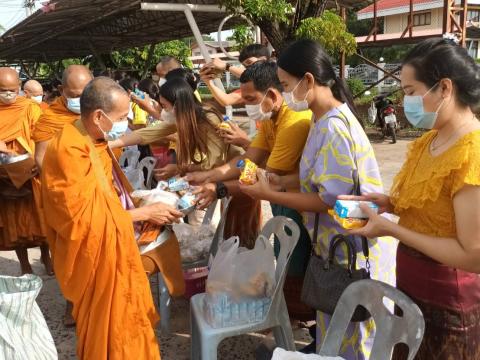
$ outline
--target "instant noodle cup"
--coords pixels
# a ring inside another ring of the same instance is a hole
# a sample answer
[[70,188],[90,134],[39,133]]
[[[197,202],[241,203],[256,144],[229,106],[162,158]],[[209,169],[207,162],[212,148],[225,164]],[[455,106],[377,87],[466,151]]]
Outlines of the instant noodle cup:
[[237,163],[237,167],[243,170],[242,171],[242,172],[239,179],[240,183],[244,185],[252,185],[256,183],[257,181],[257,171],[258,167],[255,163],[248,159],[244,159],[246,160],[241,160]]

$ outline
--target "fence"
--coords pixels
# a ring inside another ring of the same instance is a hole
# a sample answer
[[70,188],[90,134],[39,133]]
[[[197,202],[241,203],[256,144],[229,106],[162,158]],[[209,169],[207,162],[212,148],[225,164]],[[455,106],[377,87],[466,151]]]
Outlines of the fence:
[[[357,78],[361,80],[365,86],[369,86],[377,82],[385,76],[385,73],[367,64],[361,64],[355,67],[351,67],[347,65],[345,69],[345,79],[353,78]],[[398,85],[398,81],[392,78],[388,78],[376,86],[379,88],[388,87]],[[392,72],[398,68],[401,64],[391,64],[379,63],[378,66],[384,69],[389,72]],[[400,77],[400,69],[394,73],[395,76]],[[339,68],[338,65],[335,69],[337,76],[339,76]]]

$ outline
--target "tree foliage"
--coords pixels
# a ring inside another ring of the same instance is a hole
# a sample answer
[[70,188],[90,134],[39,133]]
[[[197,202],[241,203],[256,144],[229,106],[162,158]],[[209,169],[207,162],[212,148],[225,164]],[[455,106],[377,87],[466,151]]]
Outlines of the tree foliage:
[[233,48],[234,51],[241,51],[245,47],[249,45],[254,43],[254,35],[250,26],[246,25],[239,25],[234,28],[232,36],[228,37],[227,40],[236,42]]
[[347,31],[346,26],[341,17],[331,11],[327,10],[320,17],[314,18],[309,18],[302,20],[300,25],[296,31],[296,38],[308,38],[319,42],[331,56],[334,56],[340,52],[344,52],[348,56],[354,54],[356,50],[356,41],[354,36]]
[[[328,0],[219,0],[220,4],[224,6],[229,13],[234,14],[244,14],[251,22],[260,27],[263,32],[277,52],[280,52],[285,45],[299,36],[312,38],[330,46],[332,52],[337,53],[345,49],[349,53],[353,52],[355,48],[352,38],[348,36],[346,28],[340,18],[334,18],[332,13],[327,15],[328,19],[334,20],[335,28],[335,34],[330,30],[329,35],[335,35],[335,39],[341,39],[341,41],[326,39],[326,36],[320,36],[315,32],[328,26],[324,24],[325,20],[319,19],[315,19],[323,14]],[[341,23],[342,26],[337,26]]]

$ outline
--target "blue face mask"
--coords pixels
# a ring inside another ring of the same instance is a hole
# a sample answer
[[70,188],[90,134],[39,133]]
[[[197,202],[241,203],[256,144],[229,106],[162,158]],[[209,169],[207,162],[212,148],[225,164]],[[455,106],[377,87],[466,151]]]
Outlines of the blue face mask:
[[407,119],[414,127],[426,129],[433,129],[438,116],[438,113],[443,104],[445,100],[444,99],[435,112],[425,112],[424,107],[423,99],[431,90],[437,86],[436,84],[422,96],[404,96],[404,112]]
[[119,121],[115,122],[112,121],[109,116],[102,112],[105,117],[112,123],[112,128],[108,131],[106,132],[100,128],[100,129],[104,135],[105,140],[109,141],[113,141],[123,136],[128,129],[128,121],[127,119],[123,119]]
[[80,99],[79,97],[77,98],[67,98],[67,109],[76,114],[80,114]]

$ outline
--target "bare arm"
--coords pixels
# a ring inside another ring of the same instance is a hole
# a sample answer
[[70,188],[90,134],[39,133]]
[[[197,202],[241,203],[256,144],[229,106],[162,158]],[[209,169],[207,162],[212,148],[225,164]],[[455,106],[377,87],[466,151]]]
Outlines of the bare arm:
[[208,171],[187,174],[187,180],[193,183],[201,184],[205,182],[212,182],[225,181],[235,179],[240,176],[240,170],[236,167],[238,160],[242,159],[247,158],[256,163],[257,164],[261,164],[265,162],[268,157],[269,153],[264,150],[256,148],[249,148],[245,154],[234,158],[227,163],[223,165]]
[[162,203],[157,203],[145,206],[134,209],[128,211],[130,214],[133,222],[148,221],[159,225],[170,224],[168,223],[178,222],[181,217],[183,217],[182,213],[170,206]]
[[41,170],[43,163],[43,161],[47,147],[48,143],[48,141],[41,141],[43,142],[39,142],[35,143],[35,160],[39,169]]
[[212,94],[219,104],[223,106],[228,106],[242,104],[243,100],[241,94],[237,93],[232,93],[228,94],[223,91],[223,90],[219,88],[214,84],[213,80],[204,80]]
[[156,119],[160,119],[161,115],[161,110],[162,110],[160,106],[157,102],[152,103],[152,101],[148,94],[145,94],[145,99],[142,99],[132,93],[131,96],[131,100],[137,104],[145,111],[150,115]]
[[118,139],[113,141],[109,141],[109,147],[113,149],[116,148],[138,145],[142,143],[142,137],[133,131],[132,133],[127,134]]
[[283,192],[275,191],[269,183],[264,171],[259,170],[257,174],[258,176],[258,182],[255,184],[250,186],[240,185],[240,190],[254,199],[265,200],[275,204],[282,205],[296,210],[300,212],[326,212],[330,207],[322,201],[318,193],[303,193]]
[[453,200],[455,214],[457,233],[457,238],[442,238],[419,233],[406,228],[375,214],[366,207],[362,207],[370,216],[370,221],[365,227],[354,232],[369,237],[386,236],[393,236],[406,245],[411,247],[439,262],[448,266],[470,272],[476,273],[480,273],[480,187],[467,185],[456,194]]

